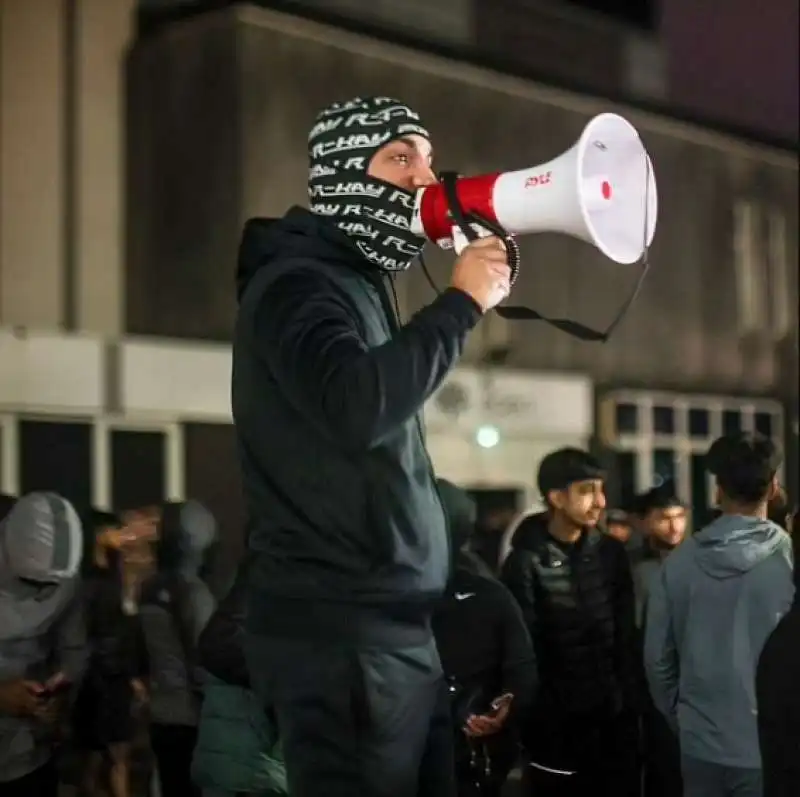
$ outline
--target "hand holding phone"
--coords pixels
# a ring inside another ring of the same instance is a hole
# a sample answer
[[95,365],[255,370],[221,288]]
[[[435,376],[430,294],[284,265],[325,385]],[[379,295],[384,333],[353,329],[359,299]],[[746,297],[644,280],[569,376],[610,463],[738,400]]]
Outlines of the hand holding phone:
[[474,715],[468,718],[464,730],[465,734],[471,737],[482,737],[492,735],[499,732],[503,727],[508,717],[513,699],[513,694],[507,693],[492,701],[490,711],[480,715]]

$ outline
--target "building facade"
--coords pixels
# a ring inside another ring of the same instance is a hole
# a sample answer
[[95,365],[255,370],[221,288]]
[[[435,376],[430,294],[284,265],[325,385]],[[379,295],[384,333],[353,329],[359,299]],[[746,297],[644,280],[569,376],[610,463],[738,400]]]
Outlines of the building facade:
[[[55,0],[31,0],[30,4],[3,4],[0,260],[0,483],[7,492],[49,486],[102,506],[121,506],[161,497],[201,496],[226,519],[233,540],[241,529],[242,512],[229,410],[229,343],[235,310],[235,254],[243,221],[250,215],[274,216],[306,198],[305,137],[318,107],[357,93],[398,93],[423,114],[436,139],[439,165],[467,173],[518,168],[545,161],[570,147],[591,117],[606,110],[624,114],[639,130],[655,164],[660,196],[659,228],[650,255],[652,269],[639,299],[609,344],[583,344],[540,324],[510,324],[490,315],[472,337],[465,363],[428,406],[429,443],[440,472],[472,487],[515,487],[528,501],[534,497],[535,468],[543,452],[559,444],[595,445],[618,467],[620,495],[672,476],[698,507],[704,502],[696,457],[714,434],[734,424],[764,429],[797,445],[797,157],[632,108],[614,105],[260,8],[243,6],[179,22],[130,49],[130,18],[114,4],[84,0],[81,15],[66,22]],[[559,236],[541,235],[522,240],[523,269],[513,301],[602,327],[637,278],[637,268],[613,265],[587,244]],[[430,300],[431,289],[416,270],[400,280],[404,314]],[[54,59],[40,67],[19,41],[46,25]],[[436,281],[446,285],[449,257],[433,251],[429,260]]]

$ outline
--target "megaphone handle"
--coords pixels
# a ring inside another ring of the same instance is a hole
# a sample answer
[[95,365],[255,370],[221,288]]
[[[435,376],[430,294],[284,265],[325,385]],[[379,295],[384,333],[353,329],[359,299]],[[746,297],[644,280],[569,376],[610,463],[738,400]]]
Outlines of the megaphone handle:
[[[451,229],[455,253],[459,256],[470,242],[460,227],[455,226]],[[478,225],[472,224],[472,228],[475,232],[478,238],[484,238],[495,234]]]

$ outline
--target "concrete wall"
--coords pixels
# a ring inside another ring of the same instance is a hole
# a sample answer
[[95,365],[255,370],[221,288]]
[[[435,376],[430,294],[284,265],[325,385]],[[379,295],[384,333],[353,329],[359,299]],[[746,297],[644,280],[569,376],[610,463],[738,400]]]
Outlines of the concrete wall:
[[130,40],[134,0],[79,0],[72,5],[56,0],[6,1],[0,7],[0,325],[76,328],[115,334],[121,330],[123,254],[123,152],[122,56]]

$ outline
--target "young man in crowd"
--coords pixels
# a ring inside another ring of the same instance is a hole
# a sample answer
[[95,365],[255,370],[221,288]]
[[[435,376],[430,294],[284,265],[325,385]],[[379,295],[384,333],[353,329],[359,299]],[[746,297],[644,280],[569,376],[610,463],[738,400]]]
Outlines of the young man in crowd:
[[763,792],[761,758],[759,751],[755,681],[756,666],[765,641],[790,606],[794,592],[790,537],[767,518],[767,506],[778,487],[779,452],[771,440],[757,434],[739,434],[721,437],[711,446],[707,457],[708,469],[716,478],[720,517],[685,541],[665,561],[657,578],[650,584],[645,631],[645,665],[654,703],[679,734],[685,797],[761,797]]
[[[660,571],[667,557],[685,539],[687,524],[687,512],[681,501],[675,496],[672,482],[667,482],[639,496],[636,501],[637,510],[644,543],[640,556],[633,566],[633,574],[637,608],[637,624],[644,626],[644,612],[651,584],[660,577]],[[642,731],[644,778],[644,797],[683,797],[680,751],[677,735],[648,694],[642,721]]]
[[216,607],[213,595],[199,574],[208,551],[217,539],[216,519],[205,506],[194,499],[183,502],[165,502],[149,520],[157,524],[153,533],[156,571],[142,583],[138,610],[144,641],[149,682],[150,739],[162,796],[194,797],[200,793],[191,778],[191,766],[200,716],[202,681],[197,658],[197,640]]
[[764,797],[794,797],[800,794],[800,689],[797,684],[800,673],[800,519],[795,512],[790,530],[794,555],[795,596],[792,608],[780,621],[763,648],[758,665],[756,679],[756,694],[758,709],[758,728],[764,780]]
[[627,545],[631,539],[633,531],[631,521],[626,511],[619,509],[611,509],[606,513],[604,527],[607,534],[624,545]]
[[455,727],[455,751],[458,797],[500,797],[509,773],[519,757],[519,719],[525,715],[534,696],[538,675],[530,637],[519,607],[507,588],[496,579],[489,568],[469,547],[475,531],[477,512],[475,500],[447,480],[439,479],[437,483],[447,515],[453,554],[453,566],[446,593],[433,617],[434,634],[450,689]]
[[30,493],[17,501],[4,520],[0,520],[0,793],[5,797],[58,797],[58,785],[55,752],[61,726],[67,714],[66,697],[83,672],[87,650],[79,588],[79,571],[83,549],[82,529],[78,515],[68,501],[54,493]]
[[523,735],[530,761],[528,768],[530,793],[539,797],[585,797],[598,794],[613,794],[617,797],[639,797],[638,725],[644,685],[634,615],[634,592],[628,559],[623,545],[597,529],[605,507],[604,472],[597,460],[585,451],[565,447],[544,457],[538,473],[538,485],[548,510],[522,519],[516,530],[511,551],[503,566],[503,577],[522,608],[534,645],[540,680],[538,696],[525,721]]
[[651,584],[657,578],[664,560],[684,540],[687,529],[687,511],[680,499],[674,493],[674,486],[670,481],[646,492],[637,498],[637,510],[644,543],[642,553],[632,567],[636,600],[637,624],[642,625],[644,608]]

